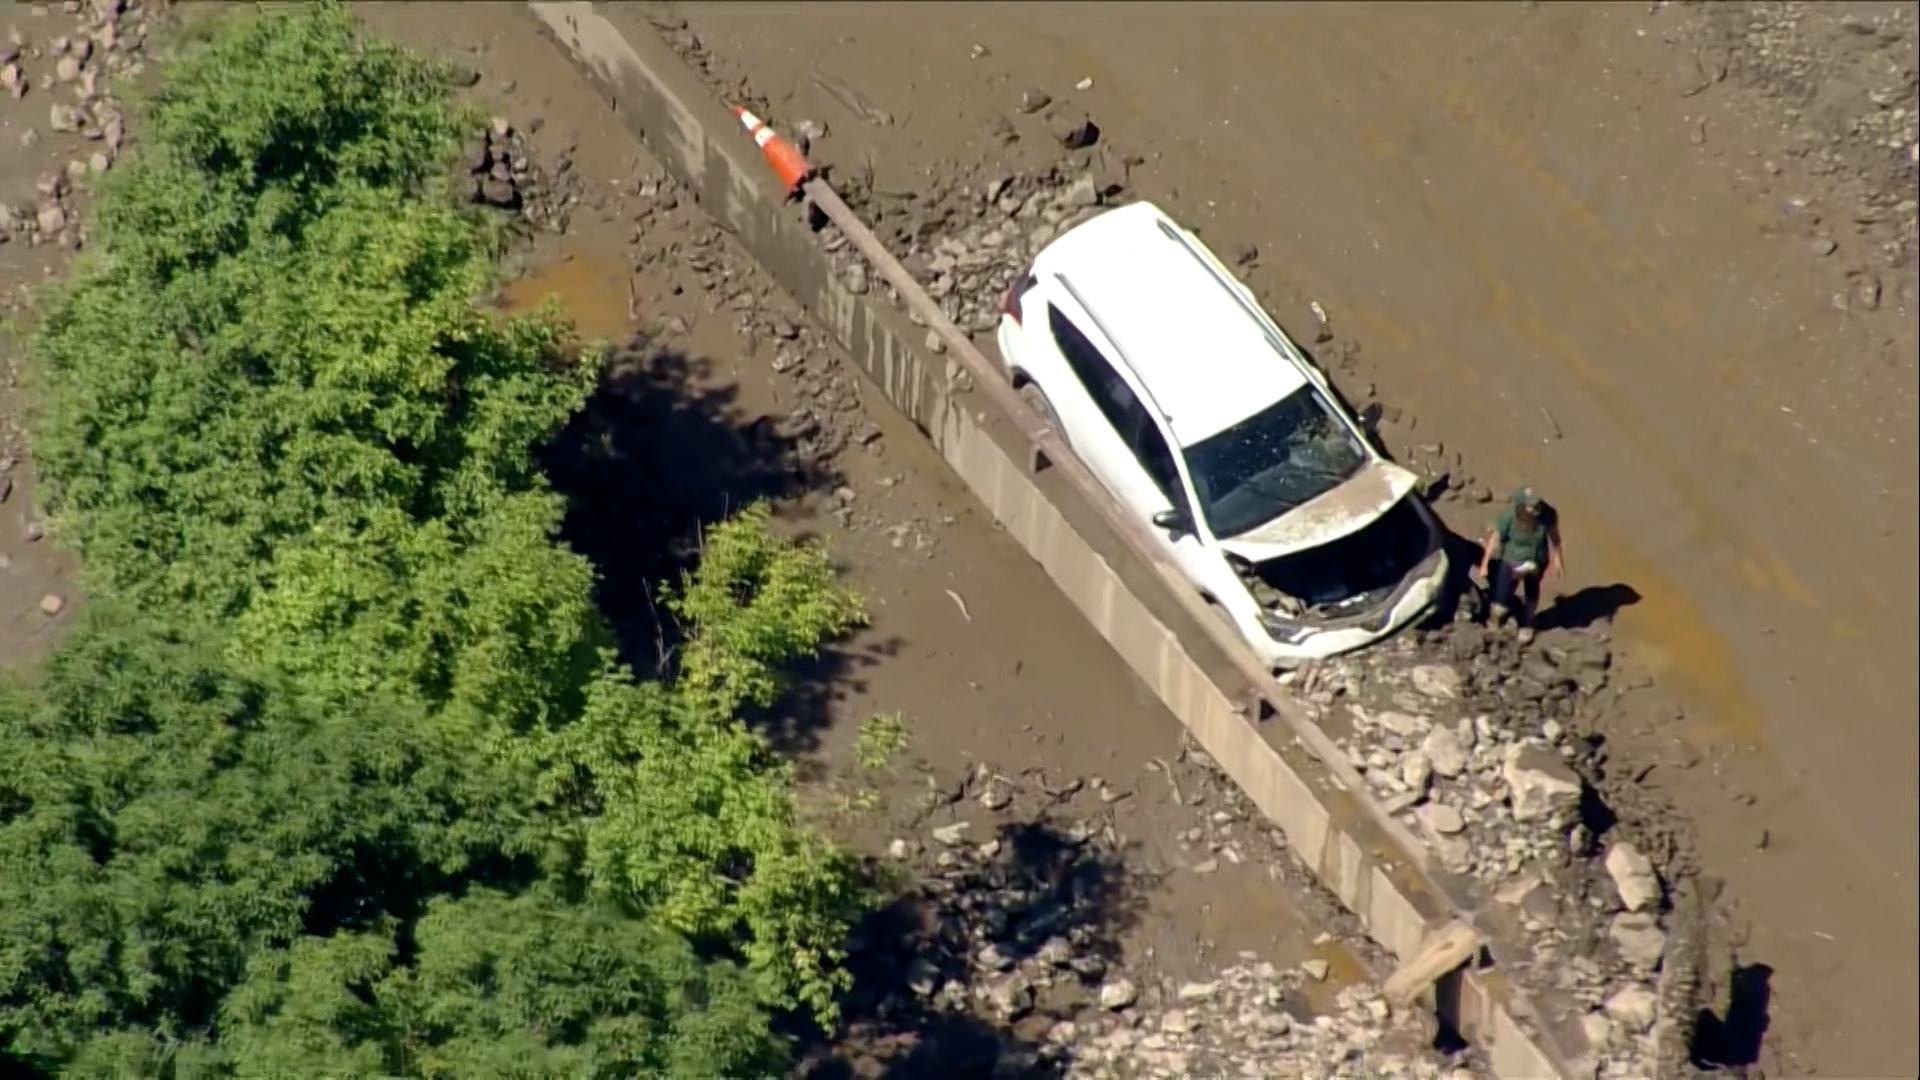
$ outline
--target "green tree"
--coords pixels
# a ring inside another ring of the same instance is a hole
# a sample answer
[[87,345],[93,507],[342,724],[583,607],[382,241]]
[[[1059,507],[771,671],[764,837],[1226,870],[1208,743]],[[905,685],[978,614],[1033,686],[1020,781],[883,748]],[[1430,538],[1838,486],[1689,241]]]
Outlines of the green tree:
[[860,618],[820,549],[778,540],[760,507],[711,531],[699,566],[664,598],[687,632],[677,672],[645,683],[613,660],[590,565],[555,539],[564,508],[533,456],[593,388],[599,363],[555,317],[502,320],[473,305],[492,280],[497,230],[447,198],[442,178],[466,119],[448,103],[437,66],[363,36],[340,4],[216,21],[144,107],[142,149],[103,186],[91,250],[42,308],[31,344],[44,498],[104,606],[35,678],[0,690],[0,1054],[77,1074],[253,1075],[290,1069],[435,1075],[511,1073],[738,1075],[772,1070],[781,1053],[767,1011],[802,1006],[831,1021],[846,930],[863,902],[849,858],[796,822],[789,770],[739,718],[779,694],[782,668]]

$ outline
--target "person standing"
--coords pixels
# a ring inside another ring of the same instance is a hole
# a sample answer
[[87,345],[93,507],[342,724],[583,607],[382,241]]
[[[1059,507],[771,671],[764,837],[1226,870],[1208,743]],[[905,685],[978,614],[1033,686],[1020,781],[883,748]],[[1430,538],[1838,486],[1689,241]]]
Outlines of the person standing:
[[1476,577],[1491,587],[1490,623],[1500,629],[1510,615],[1519,626],[1519,640],[1523,645],[1531,641],[1543,576],[1551,575],[1557,580],[1564,575],[1563,547],[1555,514],[1530,485],[1516,491],[1484,539]]

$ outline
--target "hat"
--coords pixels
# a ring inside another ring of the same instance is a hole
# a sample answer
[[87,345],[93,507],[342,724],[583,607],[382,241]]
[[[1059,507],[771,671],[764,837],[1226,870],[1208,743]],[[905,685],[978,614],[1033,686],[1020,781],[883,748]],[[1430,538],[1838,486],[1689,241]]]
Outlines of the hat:
[[1538,509],[1541,503],[1539,496],[1531,486],[1527,485],[1516,490],[1513,495],[1512,501],[1515,506],[1530,509]]

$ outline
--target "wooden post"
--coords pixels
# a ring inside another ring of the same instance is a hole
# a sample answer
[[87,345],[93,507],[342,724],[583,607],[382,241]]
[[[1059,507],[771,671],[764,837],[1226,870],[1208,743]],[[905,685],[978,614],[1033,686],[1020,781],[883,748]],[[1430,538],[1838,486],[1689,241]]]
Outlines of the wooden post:
[[1480,945],[1480,937],[1477,931],[1463,921],[1455,920],[1436,930],[1429,932],[1413,955],[1405,959],[1383,984],[1383,995],[1394,1010],[1404,1009],[1438,979],[1469,961]]

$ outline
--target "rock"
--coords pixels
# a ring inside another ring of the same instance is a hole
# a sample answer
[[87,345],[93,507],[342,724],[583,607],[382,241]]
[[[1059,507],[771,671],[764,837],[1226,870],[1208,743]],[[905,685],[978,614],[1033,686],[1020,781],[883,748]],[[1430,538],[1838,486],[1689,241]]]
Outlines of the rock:
[[1106,961],[1099,956],[1092,954],[1073,957],[1067,965],[1072,969],[1074,973],[1082,978],[1090,981],[1102,978],[1106,974],[1107,966]]
[[1451,666],[1436,664],[1421,664],[1412,668],[1409,673],[1410,680],[1417,691],[1431,698],[1442,700],[1451,700],[1457,697],[1462,681],[1460,673]]
[[25,94],[28,81],[17,64],[9,62],[0,67],[0,88],[4,89],[13,97],[17,99]]
[[1514,818],[1520,822],[1548,821],[1571,815],[1578,808],[1582,787],[1578,778],[1558,756],[1540,747],[1513,745],[1506,752],[1502,774],[1507,785]]
[[990,943],[980,948],[975,957],[975,964],[985,971],[1002,972],[1014,967],[1015,959],[997,944]]
[[1329,962],[1316,958],[1303,961],[1300,966],[1302,972],[1315,982],[1324,981],[1330,970]]
[[1189,982],[1182,985],[1177,992],[1178,999],[1184,1003],[1197,1003],[1210,1000],[1217,995],[1220,985],[1216,980],[1207,982]]
[[1520,905],[1528,895],[1540,888],[1543,883],[1540,876],[1537,872],[1529,870],[1518,875],[1498,888],[1494,894],[1494,898],[1501,903],[1514,906]]
[[1653,992],[1639,985],[1628,985],[1610,996],[1605,1003],[1605,1012],[1612,1020],[1637,1034],[1649,1030],[1657,1018],[1657,998]]
[[49,125],[54,131],[62,133],[75,133],[81,128],[82,118],[79,110],[61,103],[54,103],[49,110]]
[[13,479],[9,476],[0,475],[0,504],[4,504],[11,495],[13,488]]
[[1434,773],[1449,779],[1459,778],[1466,769],[1470,758],[1468,750],[1454,731],[1443,727],[1435,727],[1422,739],[1420,753],[1425,755]]
[[970,822],[962,821],[933,829],[931,834],[934,840],[945,847],[957,847],[965,842],[965,835],[971,826]]
[[1457,835],[1465,830],[1465,820],[1456,808],[1440,803],[1435,803],[1421,807],[1416,813],[1422,826],[1435,836],[1443,837]]
[[1622,913],[1614,917],[1609,927],[1609,935],[1618,947],[1623,958],[1634,965],[1644,968],[1651,968],[1657,965],[1663,955],[1666,937],[1653,916],[1645,913]]
[[1604,1050],[1610,1047],[1614,1040],[1614,1027],[1608,1017],[1600,1013],[1588,1013],[1581,1018],[1581,1029],[1590,1047],[1596,1050]]
[[1100,202],[1101,194],[1098,183],[1091,174],[1082,174],[1069,185],[1063,194],[1063,199],[1067,205],[1075,207],[1093,207]]
[[1422,751],[1417,750],[1408,753],[1401,759],[1399,772],[1402,781],[1412,792],[1424,794],[1428,789],[1434,770],[1430,760]]
[[1383,811],[1390,816],[1396,815],[1418,804],[1425,796],[1423,792],[1402,791],[1384,798],[1380,804]]
[[1071,150],[1088,148],[1096,144],[1100,136],[1100,128],[1088,117],[1083,116],[1077,119],[1062,117],[1055,120],[1053,130],[1056,136],[1064,147]]
[[1374,723],[1400,737],[1409,740],[1422,738],[1428,731],[1431,726],[1427,719],[1402,712],[1392,711],[1382,711],[1373,715],[1372,719]]
[[112,161],[111,157],[105,152],[95,152],[89,158],[88,165],[89,171],[95,174],[102,174],[111,167]]
[[996,982],[989,988],[988,999],[994,1009],[1005,1018],[1011,1019],[1023,1015],[1031,1008],[1034,1000],[1034,991],[1030,980],[1024,975],[1016,972]]
[[1837,249],[1837,244],[1831,237],[1815,237],[1810,243],[1810,251],[1816,257],[1825,257],[1833,254]]
[[1210,857],[1194,864],[1190,869],[1194,874],[1202,876],[1217,872],[1219,864],[1218,860]]
[[22,535],[24,540],[31,543],[41,540],[45,534],[44,524],[37,520],[32,520],[27,522],[23,529]]
[[1134,1004],[1138,999],[1138,989],[1132,982],[1124,978],[1117,977],[1103,982],[1098,992],[1098,1002],[1101,1008],[1111,1011],[1121,1010]]
[[1051,96],[1044,91],[1037,88],[1030,88],[1022,92],[1018,107],[1023,114],[1032,114],[1046,108],[1052,101]]
[[1873,311],[1879,309],[1882,293],[1882,283],[1877,276],[1866,274],[1855,280],[1852,286],[1849,301],[1852,308],[1863,311]]
[[1658,901],[1662,894],[1660,880],[1649,859],[1630,843],[1620,842],[1610,846],[1605,859],[1605,866],[1614,883],[1627,910],[1637,912]]
[[1231,257],[1234,265],[1242,269],[1248,269],[1258,262],[1260,252],[1257,246],[1246,242],[1236,242],[1231,249]]
[[1184,1010],[1178,1009],[1172,1009],[1161,1016],[1159,1024],[1161,1031],[1170,1034],[1188,1034],[1198,1026],[1198,1022]]
[[20,134],[19,145],[24,150],[28,150],[36,146],[39,140],[38,130],[30,127]]
[[[990,780],[985,786],[978,798],[979,805],[991,811],[996,811],[1004,808],[1012,802],[1013,796],[1007,786],[995,780]],[[904,531],[908,526],[899,526]]]
[[80,62],[75,56],[62,56],[55,65],[55,79],[61,83],[70,83],[79,78],[81,67]]
[[905,839],[895,838],[889,844],[888,851],[889,857],[898,860],[905,860],[913,854],[913,845]]
[[46,616],[50,617],[57,616],[64,608],[66,600],[57,594],[49,593],[43,596],[39,603],[39,610]]
[[804,155],[816,144],[828,134],[829,129],[825,123],[810,119],[801,119],[794,124],[794,137],[797,146]]
[[1055,936],[1047,939],[1035,954],[1035,960],[1052,967],[1069,967],[1073,960],[1072,946],[1064,937]]

